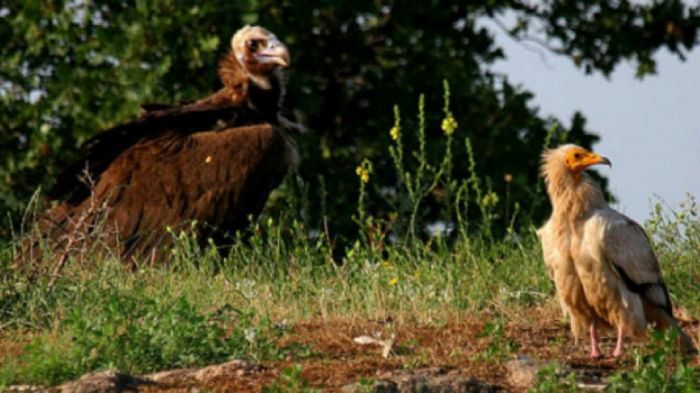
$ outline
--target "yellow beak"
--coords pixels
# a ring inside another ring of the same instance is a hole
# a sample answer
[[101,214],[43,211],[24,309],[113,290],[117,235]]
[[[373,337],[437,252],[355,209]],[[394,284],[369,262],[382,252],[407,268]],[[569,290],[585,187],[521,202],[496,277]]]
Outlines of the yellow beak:
[[607,165],[612,167],[611,161],[607,158],[594,153],[592,153],[585,157],[581,162],[581,167],[585,168],[594,165]]

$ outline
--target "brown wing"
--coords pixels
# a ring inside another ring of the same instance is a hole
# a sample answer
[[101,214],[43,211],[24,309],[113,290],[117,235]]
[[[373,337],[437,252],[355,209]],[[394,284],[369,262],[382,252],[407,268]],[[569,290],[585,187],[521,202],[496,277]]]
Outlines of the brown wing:
[[[169,134],[131,146],[114,160],[102,173],[94,191],[95,198],[108,209],[108,224],[117,229],[124,256],[138,254],[157,246],[168,237],[165,228],[169,226],[175,229],[194,220],[200,223],[200,232],[219,240],[228,233],[247,227],[247,216],[259,214],[269,194],[280,182],[287,171],[285,141],[276,127],[269,123],[182,135]],[[87,209],[91,199],[86,199],[69,213],[73,216]]]
[[201,131],[227,127],[263,123],[267,121],[259,112],[248,108],[229,105],[193,104],[175,107],[163,106],[161,110],[152,110],[145,113],[137,120],[114,127],[98,134],[88,141],[83,148],[83,156],[60,174],[55,185],[48,194],[51,199],[66,199],[69,204],[76,204],[86,199],[90,192],[82,176],[86,168],[94,182],[98,181],[101,175],[117,157],[131,147],[146,141],[181,136]]

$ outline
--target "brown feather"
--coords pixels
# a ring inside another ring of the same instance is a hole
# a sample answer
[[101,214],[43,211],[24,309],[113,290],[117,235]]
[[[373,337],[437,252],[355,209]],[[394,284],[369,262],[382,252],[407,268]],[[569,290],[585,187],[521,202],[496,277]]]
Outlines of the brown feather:
[[[63,172],[49,196],[65,200],[39,221],[43,237],[59,241],[77,230],[86,231],[94,230],[96,222],[103,220],[110,235],[107,243],[117,247],[122,257],[160,254],[171,238],[166,228],[189,228],[189,223],[196,220],[195,233],[203,243],[209,237],[220,243],[237,231],[247,227],[249,218],[260,213],[271,191],[280,184],[285,174],[296,167],[298,160],[296,146],[278,112],[284,90],[282,75],[278,68],[265,68],[267,74],[255,73],[240,64],[238,58],[245,58],[248,65],[254,64],[254,58],[241,57],[234,49],[219,63],[219,74],[224,88],[209,97],[185,105],[148,104],[138,119],[102,132],[89,140],[84,149],[83,157]],[[263,29],[246,27],[244,31],[260,37],[270,33]],[[93,187],[84,186],[79,175],[87,170]],[[247,38],[239,32],[236,37]]]

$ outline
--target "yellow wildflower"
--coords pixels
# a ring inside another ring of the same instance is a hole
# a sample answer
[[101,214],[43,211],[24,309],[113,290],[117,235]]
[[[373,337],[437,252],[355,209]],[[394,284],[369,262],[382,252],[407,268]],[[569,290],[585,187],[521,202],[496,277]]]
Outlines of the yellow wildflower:
[[391,139],[395,141],[399,139],[400,135],[400,128],[395,126],[393,127],[392,127],[389,133],[390,133]]
[[482,204],[484,207],[488,207],[497,205],[499,201],[499,198],[497,194],[493,192],[491,192],[483,197],[482,200]]
[[442,123],[441,127],[445,135],[450,136],[448,135],[452,135],[458,126],[458,124],[454,118],[450,113],[447,117],[446,116],[442,122]]
[[389,286],[396,286],[398,283],[398,277],[394,277],[390,279],[388,283]]
[[356,169],[356,173],[360,179],[363,183],[368,183],[369,181],[369,177],[370,173],[368,169],[366,167],[362,166],[358,166]]

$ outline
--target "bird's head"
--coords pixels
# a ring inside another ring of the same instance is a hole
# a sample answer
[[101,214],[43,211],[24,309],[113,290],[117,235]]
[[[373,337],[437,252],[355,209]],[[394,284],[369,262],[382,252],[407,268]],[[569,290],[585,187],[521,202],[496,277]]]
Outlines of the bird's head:
[[275,69],[288,67],[290,62],[290,56],[287,48],[273,33],[259,26],[245,26],[236,32],[233,36],[231,42],[232,50],[237,60],[248,73],[254,76],[264,77],[271,73]]
[[576,174],[580,173],[589,167],[595,165],[603,164],[611,167],[611,163],[609,159],[587,150],[579,146],[573,145],[566,145],[561,147],[560,148],[564,155],[564,164],[571,172]]

